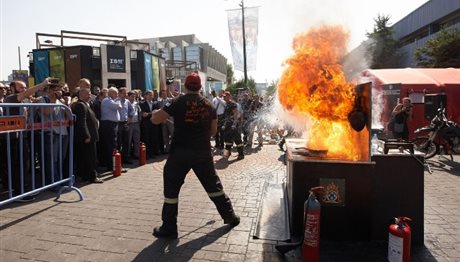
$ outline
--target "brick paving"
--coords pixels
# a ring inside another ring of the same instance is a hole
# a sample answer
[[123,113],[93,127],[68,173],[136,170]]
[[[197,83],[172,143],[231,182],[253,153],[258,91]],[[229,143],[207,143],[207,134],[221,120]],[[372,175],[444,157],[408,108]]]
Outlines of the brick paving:
[[[104,184],[78,184],[84,195],[84,201],[79,201],[76,192],[67,192],[56,202],[52,193],[45,192],[40,194],[34,202],[8,205],[0,210],[0,262],[19,261],[300,261],[300,249],[280,256],[274,248],[277,242],[252,238],[262,198],[265,182],[282,183],[286,177],[282,154],[276,145],[265,145],[261,148],[254,149],[241,161],[235,161],[236,153],[227,161],[216,155],[216,167],[226,192],[232,200],[236,211],[241,217],[241,225],[231,229],[224,225],[214,206],[193,174],[189,174],[181,191],[178,222],[179,226],[179,239],[169,241],[156,239],[152,235],[152,228],[161,223],[162,191],[162,169],[166,159],[159,159],[140,167],[133,167],[119,177],[104,176]],[[460,261],[460,156],[456,156],[454,162],[436,159],[431,162],[434,174],[425,173],[425,247],[415,247],[412,261]],[[321,254],[322,261],[386,261],[386,243],[336,243],[322,241]]]

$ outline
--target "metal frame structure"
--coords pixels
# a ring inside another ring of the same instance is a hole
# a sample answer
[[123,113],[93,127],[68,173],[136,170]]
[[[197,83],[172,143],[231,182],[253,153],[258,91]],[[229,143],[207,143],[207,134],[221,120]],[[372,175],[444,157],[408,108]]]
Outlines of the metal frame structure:
[[[173,60],[172,60],[166,60],[165,63],[167,77],[174,77],[178,76],[182,78],[183,75],[185,78],[185,73],[189,67],[191,71],[192,70],[197,70],[197,63],[194,61]],[[170,71],[174,70],[174,74],[172,75],[168,75],[168,71],[172,72]],[[184,72],[184,74],[181,73]]]
[[[37,49],[41,49],[43,47],[65,47],[64,39],[74,39],[90,41],[94,41],[110,43],[119,44],[125,46],[130,44],[144,46],[143,50],[150,51],[150,44],[148,43],[128,40],[126,36],[115,35],[103,34],[84,32],[71,31],[65,30],[61,30],[61,34],[36,33],[36,45]],[[51,40],[46,40],[42,44],[39,37],[51,37],[60,39],[60,44],[58,45],[52,44]]]

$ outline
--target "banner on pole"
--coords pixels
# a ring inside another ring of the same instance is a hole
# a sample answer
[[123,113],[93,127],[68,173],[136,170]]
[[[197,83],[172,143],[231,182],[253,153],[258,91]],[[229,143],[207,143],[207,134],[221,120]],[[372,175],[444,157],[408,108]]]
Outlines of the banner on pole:
[[153,83],[152,64],[152,57],[149,53],[145,52],[144,53],[144,61],[145,79],[145,90],[152,90],[153,88]]
[[[242,9],[227,10],[230,43],[232,52],[233,62],[235,70],[244,71],[243,42],[242,13]],[[256,70],[257,57],[258,15],[258,7],[244,8],[245,22],[244,26],[245,30],[246,48],[246,60],[247,70],[250,71]]]
[[66,82],[65,75],[65,65],[64,54],[64,50],[60,49],[56,49],[54,50],[50,50],[49,54],[50,72],[50,76],[57,78],[59,78],[60,83],[64,83]]
[[157,57],[153,56],[152,57],[152,63],[151,61],[153,76],[153,89],[159,91],[160,91],[160,77],[159,62]]
[[42,50],[40,51],[35,51],[33,54],[34,64],[35,78],[36,84],[40,83],[46,78],[49,76],[49,54],[48,50]]

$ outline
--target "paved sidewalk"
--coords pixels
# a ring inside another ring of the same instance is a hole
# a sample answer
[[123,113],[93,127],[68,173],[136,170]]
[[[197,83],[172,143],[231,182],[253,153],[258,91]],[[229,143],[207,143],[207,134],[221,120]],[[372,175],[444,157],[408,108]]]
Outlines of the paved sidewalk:
[[[165,160],[157,160],[141,167],[134,167],[119,177],[105,176],[103,184],[84,184],[80,187],[85,197],[84,201],[78,201],[78,195],[74,192],[65,193],[57,203],[51,193],[41,193],[35,202],[9,205],[0,209],[0,261],[201,261],[300,261],[300,250],[290,252],[281,257],[274,248],[276,241],[252,239],[252,235],[255,229],[265,183],[282,183],[285,178],[285,167],[282,154],[276,145],[265,145],[249,153],[244,160],[236,161],[235,153],[228,161],[216,156],[216,168],[224,186],[242,220],[239,226],[229,229],[223,222],[195,176],[191,172],[187,177],[180,195],[179,218],[179,239],[171,241],[159,240],[151,235],[153,227],[161,223],[162,191],[162,170]],[[431,174],[425,173],[425,246],[414,249],[413,261],[460,261],[460,156],[455,156],[455,162],[440,160],[430,161],[435,172]],[[322,241],[321,246],[322,261],[386,261],[386,243],[334,243]]]

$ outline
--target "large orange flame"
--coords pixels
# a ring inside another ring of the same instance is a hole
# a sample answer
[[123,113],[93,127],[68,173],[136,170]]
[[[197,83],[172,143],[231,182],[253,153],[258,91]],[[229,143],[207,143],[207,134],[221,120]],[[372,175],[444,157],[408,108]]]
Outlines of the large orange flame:
[[278,95],[281,105],[289,111],[294,110],[307,116],[313,121],[313,125],[307,128],[307,147],[311,149],[328,151],[327,158],[352,161],[365,160],[369,157],[367,145],[363,147],[361,142],[368,139],[368,134],[360,133],[353,130],[348,121],[348,115],[353,109],[354,105],[353,84],[347,82],[339,62],[344,56],[349,35],[341,26],[329,26],[323,25],[296,36],[293,41],[294,55],[286,61],[287,67],[279,81],[278,90]]

